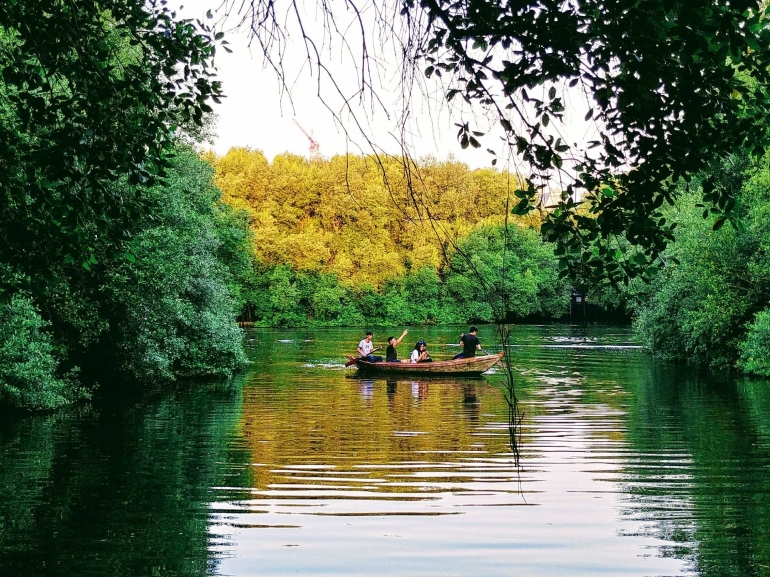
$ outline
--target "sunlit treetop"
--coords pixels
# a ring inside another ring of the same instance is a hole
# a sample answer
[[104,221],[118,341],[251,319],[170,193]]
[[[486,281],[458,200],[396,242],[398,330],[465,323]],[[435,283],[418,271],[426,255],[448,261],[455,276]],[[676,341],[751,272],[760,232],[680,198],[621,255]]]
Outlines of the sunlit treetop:
[[[366,286],[382,289],[391,279],[428,267],[442,269],[456,249],[451,243],[462,239],[483,223],[501,224],[506,211],[505,200],[509,190],[517,187],[518,183],[511,175],[492,169],[473,170],[451,158],[443,162],[425,158],[412,168],[422,178],[410,188],[397,159],[378,160],[373,156],[341,156],[313,161],[291,154],[278,155],[270,164],[261,152],[235,147],[222,157],[208,155],[207,159],[216,169],[215,183],[221,189],[226,203],[249,212],[255,237],[254,248],[259,261],[271,265],[288,263],[298,270],[334,274],[344,286],[359,288]],[[537,228],[540,224],[539,215],[533,214],[509,217],[510,224],[523,228]]]

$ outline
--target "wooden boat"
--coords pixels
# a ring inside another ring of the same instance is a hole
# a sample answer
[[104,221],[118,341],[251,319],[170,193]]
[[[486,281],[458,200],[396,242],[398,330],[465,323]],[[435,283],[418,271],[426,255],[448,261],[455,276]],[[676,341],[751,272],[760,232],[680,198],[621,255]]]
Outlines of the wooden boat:
[[386,374],[435,375],[479,375],[494,366],[503,357],[504,352],[491,355],[477,356],[472,358],[421,363],[399,362],[382,362],[374,363],[358,358],[355,363],[361,373],[374,374]]

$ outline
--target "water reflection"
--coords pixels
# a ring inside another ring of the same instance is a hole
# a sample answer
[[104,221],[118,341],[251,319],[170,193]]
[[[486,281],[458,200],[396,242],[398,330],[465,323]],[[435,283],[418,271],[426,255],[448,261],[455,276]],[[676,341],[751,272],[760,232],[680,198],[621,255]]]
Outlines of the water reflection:
[[[336,343],[354,340],[358,331],[255,331],[252,335],[254,366],[241,389],[196,384],[149,399],[94,404],[46,416],[0,421],[0,574],[5,575],[334,575],[649,575],[756,576],[770,573],[770,387],[768,381],[728,378],[657,364],[633,348],[624,329],[517,328],[513,353],[523,413],[521,471],[515,468],[508,444],[507,409],[496,376],[474,379],[359,379],[344,371]],[[455,328],[425,328],[423,332],[437,350],[457,337]]]
[[374,380],[361,380],[359,386],[360,393],[361,397],[364,401],[370,401],[373,399],[374,391]]
[[[670,405],[672,392],[683,386],[678,370],[659,366],[639,353],[624,331],[609,330],[559,335],[560,327],[519,330],[515,360],[524,417],[522,471],[515,470],[507,441],[507,410],[495,377],[478,380],[342,380],[326,371],[309,371],[283,382],[281,362],[265,359],[275,367],[270,377],[254,375],[245,395],[243,430],[250,434],[252,459],[259,463],[248,491],[229,501],[228,516],[240,524],[259,516],[261,529],[236,533],[238,557],[224,561],[224,572],[249,575],[249,564],[259,562],[261,574],[330,572],[334,574],[581,575],[643,575],[718,574],[722,567],[735,566],[731,574],[761,574],[753,544],[737,549],[715,537],[699,528],[705,518],[693,507],[697,462],[693,447],[682,446],[689,411],[697,412],[717,437],[746,436],[740,426],[711,409],[736,400],[709,398],[702,386],[676,411]],[[762,471],[762,462],[745,452],[720,466],[746,480]],[[745,533],[747,523],[759,527],[765,519],[735,514],[729,522]],[[750,415],[745,425],[756,429],[768,411]],[[320,347],[306,353],[326,362],[332,353]],[[710,485],[714,477],[699,480],[708,493],[724,490]],[[294,529],[273,531],[290,514]],[[222,522],[213,531],[224,536],[232,529]],[[711,383],[715,389],[735,387],[733,382]],[[767,454],[767,436],[762,436],[761,458]],[[660,434],[667,431],[672,445],[661,442]],[[442,343],[440,328],[430,341]],[[760,490],[752,499],[766,501]]]
[[[770,571],[770,483],[766,474],[770,461],[767,424],[770,413],[769,381],[743,378],[737,382],[681,369],[649,366],[640,384],[630,413],[629,432],[636,450],[619,479],[630,498],[620,514],[643,522],[643,531],[668,541],[659,554],[680,557],[687,560],[693,573],[710,576],[767,575]],[[676,387],[665,387],[664,376],[676,383]]]
[[387,380],[386,383],[386,391],[391,408],[393,407],[395,396],[397,392],[398,382],[395,380]]
[[[237,476],[237,466],[221,470],[217,463],[226,458],[228,434],[237,422],[241,399],[237,387],[208,386],[140,401],[123,399],[116,404],[96,404],[24,419],[6,417],[0,421],[0,576],[70,575],[103,575],[132,577],[140,575],[209,576],[217,570],[209,530],[210,487],[221,483],[220,473]],[[242,461],[244,457],[231,453],[234,462]]]

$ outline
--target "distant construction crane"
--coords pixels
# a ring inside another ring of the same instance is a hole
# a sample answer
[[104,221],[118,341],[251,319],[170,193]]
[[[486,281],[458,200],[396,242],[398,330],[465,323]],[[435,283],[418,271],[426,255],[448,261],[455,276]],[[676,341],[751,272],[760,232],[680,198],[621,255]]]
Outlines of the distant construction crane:
[[320,159],[320,146],[318,142],[300,125],[296,119],[293,119],[294,123],[307,138],[309,141],[309,157],[311,161]]

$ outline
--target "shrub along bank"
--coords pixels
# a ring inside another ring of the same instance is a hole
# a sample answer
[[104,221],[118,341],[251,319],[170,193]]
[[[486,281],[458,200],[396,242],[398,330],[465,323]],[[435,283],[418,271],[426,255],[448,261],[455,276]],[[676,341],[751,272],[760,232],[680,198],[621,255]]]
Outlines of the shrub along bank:
[[253,274],[253,252],[247,218],[219,200],[220,192],[212,183],[213,169],[191,151],[181,151],[172,163],[164,182],[146,190],[146,200],[152,208],[139,222],[124,260],[111,260],[96,252],[91,265],[61,268],[58,282],[38,295],[18,291],[0,310],[0,403],[31,409],[50,409],[89,395],[96,381],[162,381],[180,377],[225,376],[245,363],[241,333],[234,319],[245,303],[244,287]]
[[704,207],[700,202],[701,192],[698,187],[665,215],[677,223],[676,239],[663,254],[665,265],[650,285],[637,294],[638,306],[635,327],[643,342],[656,354],[664,358],[684,360],[721,368],[737,367],[746,372],[770,377],[770,181],[769,156],[757,162],[737,159],[729,164],[715,177],[738,192],[733,225],[718,221],[715,215],[703,218]]

